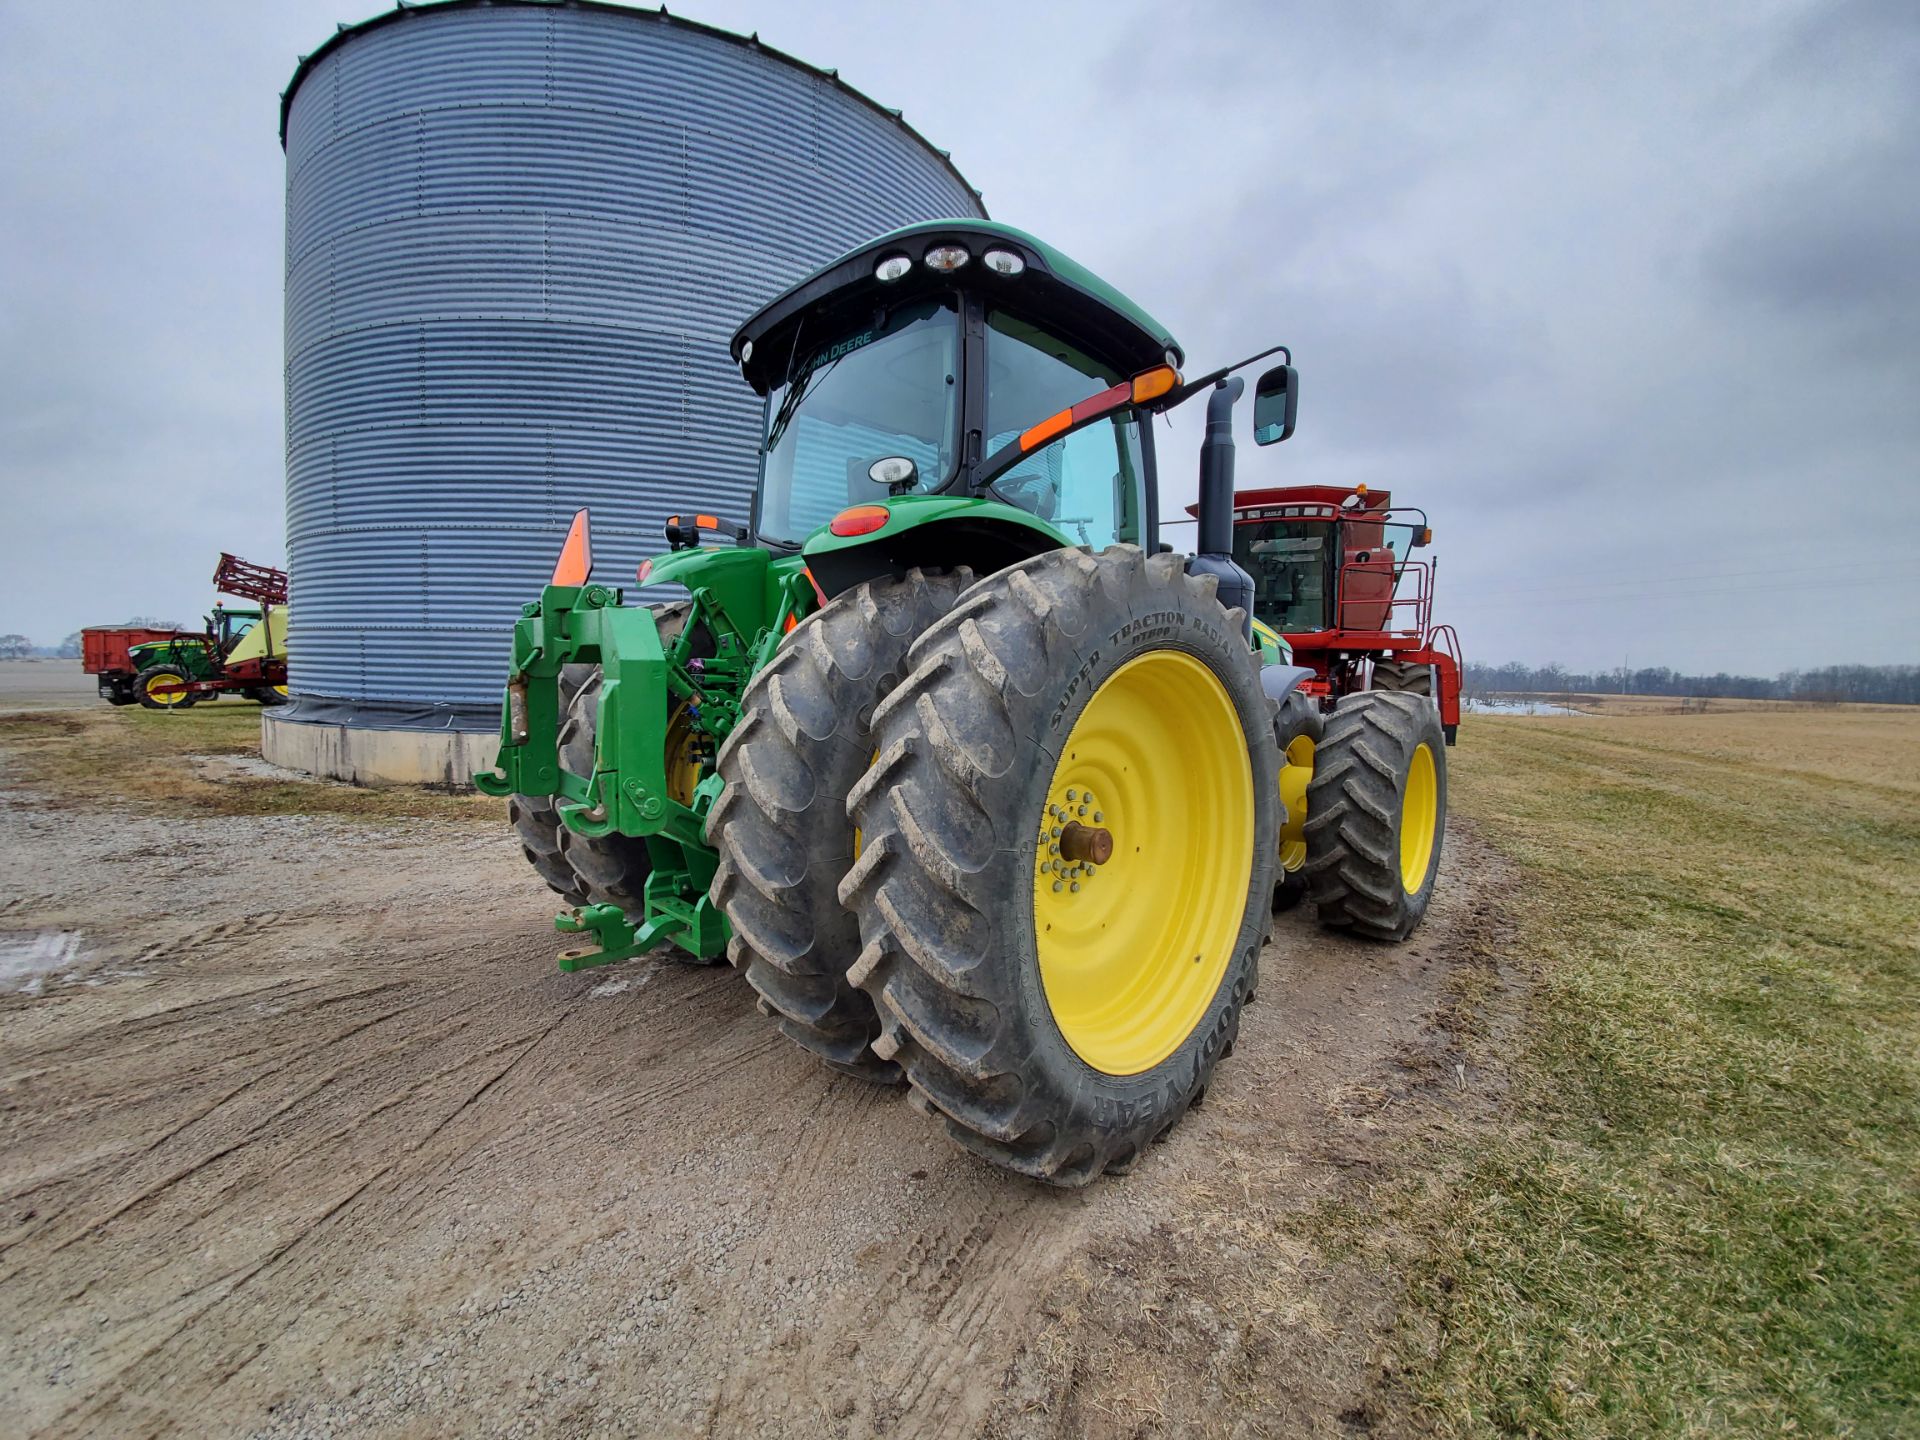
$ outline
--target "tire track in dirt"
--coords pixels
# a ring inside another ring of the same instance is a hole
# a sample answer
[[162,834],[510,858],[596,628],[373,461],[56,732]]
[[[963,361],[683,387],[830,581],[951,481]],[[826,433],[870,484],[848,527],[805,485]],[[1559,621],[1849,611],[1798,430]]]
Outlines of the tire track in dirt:
[[[1227,1185],[1309,1201],[1367,1162],[1396,1109],[1455,951],[1448,932],[1482,883],[1472,863],[1443,877],[1434,931],[1399,953],[1320,940],[1300,916],[1285,916],[1242,1041],[1207,1101],[1132,1177],[1064,1195],[979,1166],[893,1094],[825,1071],[763,1021],[737,975],[654,960],[569,977],[555,971],[549,913],[507,838],[305,825],[297,882],[248,823],[67,812],[81,845],[143,844],[149,823],[206,856],[229,884],[193,917],[143,917],[102,902],[0,809],[0,864],[21,864],[39,912],[75,917],[105,959],[175,946],[152,974],[0,999],[0,1268],[0,1404],[27,1433],[502,1431],[515,1423],[653,1434],[1046,1434],[1065,1408],[1118,1403],[1098,1375],[1065,1376],[1048,1359],[1082,1343],[1054,1314],[1104,1313],[1061,1292],[1100,1258],[1163,1245],[1204,1188]],[[1196,1383],[1186,1356],[1146,1367],[1158,1384]],[[253,912],[245,895],[285,893],[299,884],[299,907]]]

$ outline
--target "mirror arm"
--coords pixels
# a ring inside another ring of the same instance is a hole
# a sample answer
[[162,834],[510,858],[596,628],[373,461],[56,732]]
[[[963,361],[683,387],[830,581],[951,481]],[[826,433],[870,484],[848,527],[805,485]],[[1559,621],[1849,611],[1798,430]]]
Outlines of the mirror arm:
[[1150,413],[1165,413],[1203,391],[1208,390],[1233,373],[1277,354],[1284,356],[1284,363],[1292,365],[1290,347],[1283,345],[1277,345],[1199,377],[1140,407]]

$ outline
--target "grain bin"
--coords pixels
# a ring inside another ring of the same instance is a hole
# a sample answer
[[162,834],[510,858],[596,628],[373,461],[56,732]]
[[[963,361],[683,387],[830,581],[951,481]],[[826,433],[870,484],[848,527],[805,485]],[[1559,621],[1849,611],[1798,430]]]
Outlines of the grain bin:
[[543,582],[572,512],[591,506],[600,573],[614,579],[657,550],[666,516],[690,508],[746,519],[761,407],[731,365],[725,343],[740,319],[813,268],[872,235],[919,220],[985,212],[950,160],[890,112],[824,72],[746,38],[667,14],[579,0],[448,0],[405,7],[341,30],[299,63],[281,103],[286,169],[287,528],[292,586],[291,703],[266,723],[272,759],[354,779],[456,778],[491,746],[512,618]]

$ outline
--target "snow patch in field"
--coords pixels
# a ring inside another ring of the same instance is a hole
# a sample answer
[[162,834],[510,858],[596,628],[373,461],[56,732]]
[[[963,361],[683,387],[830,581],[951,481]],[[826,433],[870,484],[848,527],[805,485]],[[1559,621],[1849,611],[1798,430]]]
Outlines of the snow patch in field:
[[1586,713],[1570,707],[1549,702],[1536,700],[1464,700],[1462,706],[1465,712],[1475,714],[1510,716],[1575,716]]

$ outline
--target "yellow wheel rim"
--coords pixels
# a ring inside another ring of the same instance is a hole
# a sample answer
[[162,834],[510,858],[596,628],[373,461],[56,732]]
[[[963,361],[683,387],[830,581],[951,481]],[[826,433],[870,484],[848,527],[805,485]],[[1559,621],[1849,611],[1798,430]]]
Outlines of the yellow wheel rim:
[[1307,790],[1312,777],[1315,746],[1311,736],[1299,735],[1290,742],[1283,753],[1279,780],[1280,796],[1285,811],[1280,835],[1279,856],[1282,867],[1288,873],[1298,872],[1305,863],[1307,851],[1305,833]]
[[270,687],[276,694],[284,698],[289,695],[289,687],[284,684],[281,684]]
[[[182,703],[189,697],[185,687],[188,682],[181,678],[169,675],[156,677],[149,682],[148,697],[157,704],[166,707],[172,707]],[[170,692],[158,692],[153,688],[157,686],[178,685],[180,689]]]
[[1434,757],[1429,745],[1423,742],[1414,751],[1402,800],[1400,828],[1400,858],[1403,887],[1409,895],[1417,893],[1424,882],[1432,855],[1437,818],[1438,796]]
[[694,731],[688,704],[683,703],[670,717],[665,743],[665,777],[668,796],[678,804],[691,808],[695,791],[701,779],[701,768],[694,746]]
[[[1245,911],[1253,863],[1254,799],[1246,741],[1226,688],[1202,662],[1179,651],[1155,651],[1130,660],[1105,681],[1089,700],[1062,747],[1038,822],[1033,901],[1039,972],[1047,1002],[1064,1038],[1083,1062],[1104,1073],[1131,1076],[1151,1069],[1176,1051],[1206,1015],[1227,970]],[[1111,857],[1101,864],[1061,851],[1062,836],[1073,822],[1111,838]]]

